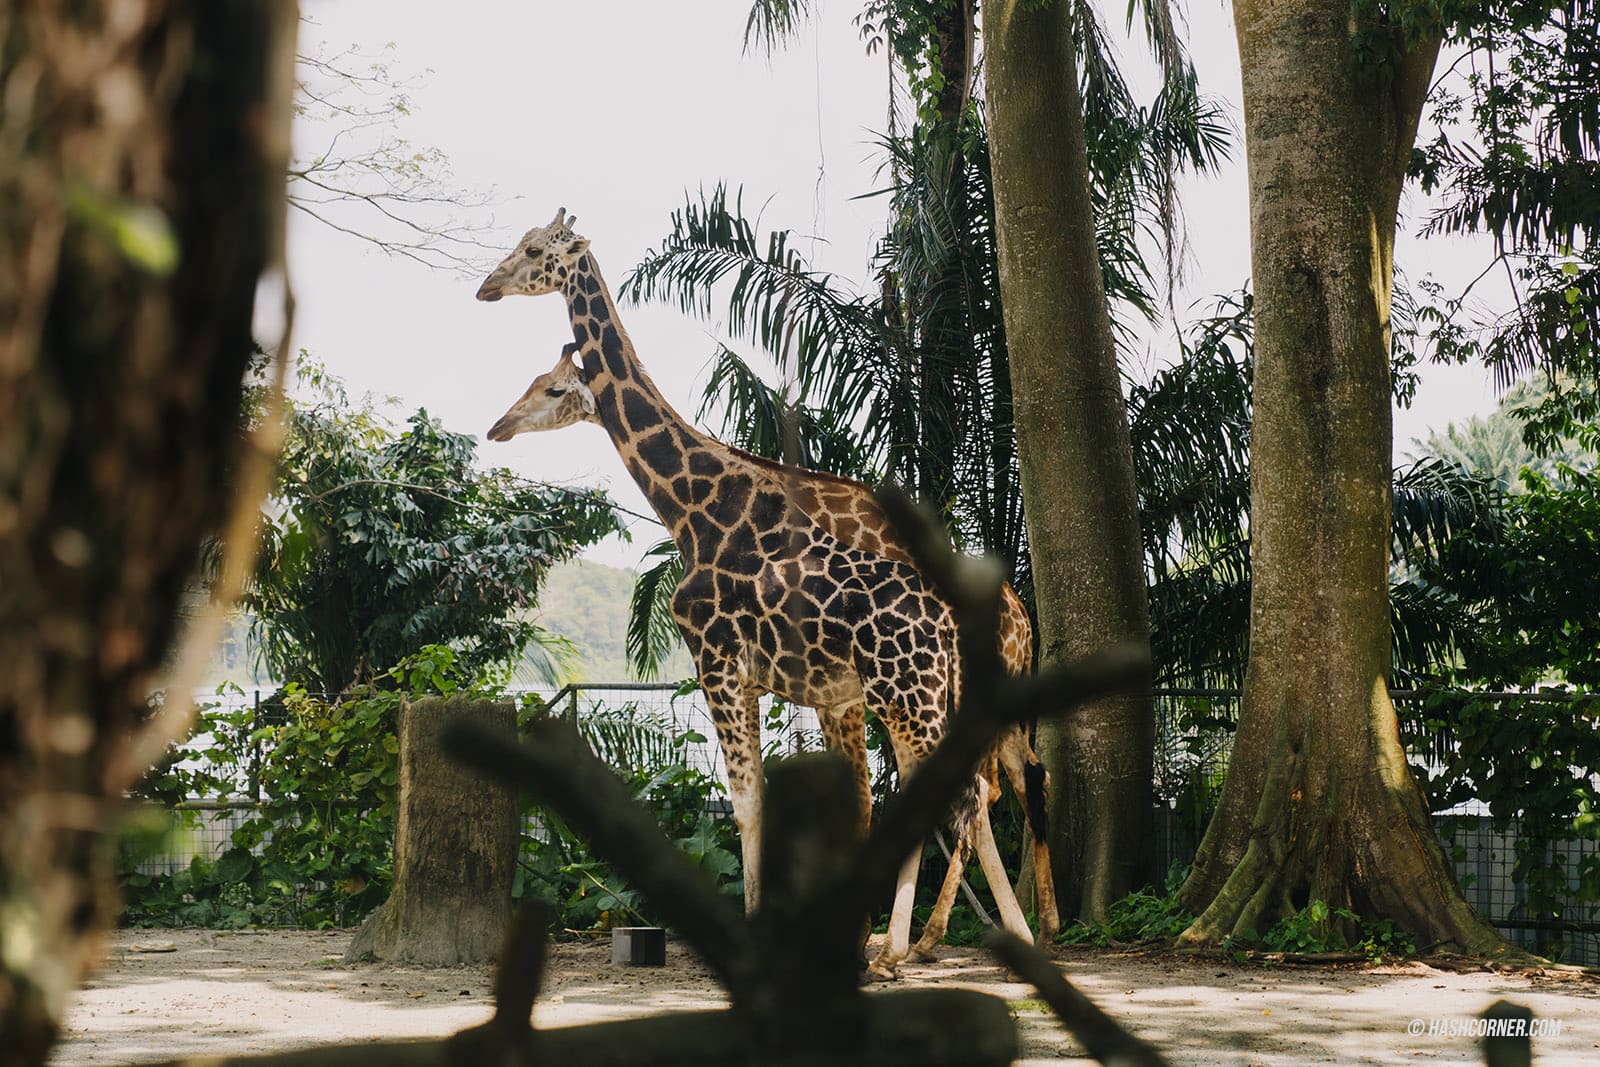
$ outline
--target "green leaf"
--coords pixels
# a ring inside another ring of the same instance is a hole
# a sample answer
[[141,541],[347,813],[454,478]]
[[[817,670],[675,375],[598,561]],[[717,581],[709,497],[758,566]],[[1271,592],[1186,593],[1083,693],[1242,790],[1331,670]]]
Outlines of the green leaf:
[[214,877],[221,883],[240,883],[246,881],[254,870],[256,861],[254,855],[246,849],[236,847],[228,850],[219,857],[213,870]]
[[176,236],[166,215],[155,205],[107,197],[85,183],[71,183],[67,191],[67,209],[75,219],[98,233],[132,264],[150,274],[160,277],[168,276],[178,267],[179,248]]

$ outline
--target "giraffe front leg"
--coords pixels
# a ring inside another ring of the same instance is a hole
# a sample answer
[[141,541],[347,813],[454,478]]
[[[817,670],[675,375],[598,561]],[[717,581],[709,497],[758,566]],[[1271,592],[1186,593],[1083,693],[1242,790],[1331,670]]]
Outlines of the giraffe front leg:
[[936,959],[935,950],[942,941],[947,931],[949,918],[959,889],[970,850],[968,841],[964,838],[958,838],[955,844],[945,878],[931,914],[916,945],[911,949],[909,957],[913,962],[926,962]]
[[851,766],[858,808],[858,818],[861,840],[865,839],[870,826],[872,805],[870,772],[866,745],[865,704],[862,699],[842,706],[817,709],[824,745],[828,750],[842,755]]
[[[920,847],[903,861],[896,884],[885,943],[868,967],[868,976],[877,981],[890,981],[898,978],[898,965],[909,953],[909,937],[921,849]],[[902,781],[907,780],[921,760],[923,754],[911,739],[904,737],[904,715],[892,717],[884,716],[884,722],[889,728]]]
[[760,899],[761,814],[764,780],[760,749],[758,692],[746,688],[724,672],[709,672],[702,668],[701,683],[726,765],[729,796],[740,840],[746,914],[756,912]]
[[[846,705],[816,708],[825,746],[829,751],[842,755],[851,766],[858,811],[858,840],[864,842],[870,828],[872,808],[871,783],[866,744],[865,701],[860,698]],[[857,942],[858,958],[863,958],[871,929],[870,916],[862,916]]]

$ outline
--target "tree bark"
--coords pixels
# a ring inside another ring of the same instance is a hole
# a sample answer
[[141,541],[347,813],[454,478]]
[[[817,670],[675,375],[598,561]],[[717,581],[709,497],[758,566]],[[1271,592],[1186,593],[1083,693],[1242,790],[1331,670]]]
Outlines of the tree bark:
[[394,885],[388,900],[362,924],[347,953],[352,960],[373,958],[436,966],[482,963],[495,959],[511,916],[511,894],[519,842],[518,798],[514,789],[487,781],[446,756],[439,744],[439,734],[449,720],[463,719],[503,735],[508,745],[515,744],[515,711],[512,704],[456,698],[428,698],[404,705],[399,716],[399,805],[394,852]]
[[115,917],[114,843],[105,832],[137,774],[149,693],[175,632],[180,601],[195,573],[199,545],[227,516],[243,439],[243,383],[253,351],[251,321],[258,280],[280,263],[297,10],[274,0],[171,0],[165,3],[33,2],[0,8],[0,362],[0,746],[0,1065],[42,1064],[57,1033],[67,995],[99,955],[99,937]]
[[[1235,15],[1242,62],[1255,295],[1254,418],[1252,432],[1252,587],[1249,658],[1239,725],[1226,786],[1180,898],[1200,915],[1182,939],[1199,943],[1267,928],[1315,899],[1368,916],[1391,918],[1419,937],[1419,947],[1495,951],[1503,942],[1466,905],[1435,834],[1425,802],[1406,762],[1386,681],[1392,659],[1388,598],[1392,429],[1388,331],[1397,205],[1439,40],[1405,44],[1401,35],[1368,16],[1352,17],[1348,0],[1235,0]],[[1384,66],[1361,66],[1359,54],[1392,56]]]
[[[1080,96],[1069,4],[986,3],[982,22],[1000,276],[1021,473],[1041,637],[1041,665],[1078,656],[1115,641],[1149,641],[1146,593],[1127,416],[1095,239]],[[1040,722],[1040,749],[1053,782],[1051,823],[1062,912],[1100,919],[1109,903],[1145,882],[1149,874],[1153,706],[1147,694],[1095,701],[1070,719]]]

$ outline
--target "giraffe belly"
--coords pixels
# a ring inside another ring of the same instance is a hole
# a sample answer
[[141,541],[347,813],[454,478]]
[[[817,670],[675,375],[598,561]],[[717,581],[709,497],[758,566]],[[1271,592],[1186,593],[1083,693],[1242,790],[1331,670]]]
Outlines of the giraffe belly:
[[863,690],[859,676],[843,662],[836,661],[822,667],[808,667],[798,671],[792,657],[784,657],[777,660],[757,652],[749,660],[750,681],[760,688],[792,703],[817,709],[836,707],[861,701]]

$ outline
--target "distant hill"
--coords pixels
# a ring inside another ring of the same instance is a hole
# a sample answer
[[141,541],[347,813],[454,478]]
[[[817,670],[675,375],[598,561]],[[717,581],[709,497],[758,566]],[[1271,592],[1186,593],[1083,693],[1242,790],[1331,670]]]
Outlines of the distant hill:
[[[628,611],[634,580],[633,571],[582,560],[559,564],[550,570],[540,591],[536,619],[541,626],[572,641],[580,655],[568,673],[570,681],[609,682],[638,680],[626,663],[625,646]],[[662,680],[677,681],[695,673],[686,650],[680,643],[660,675]]]

